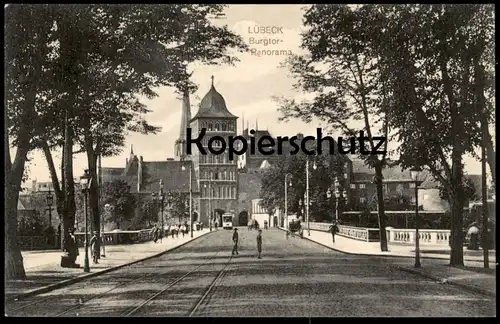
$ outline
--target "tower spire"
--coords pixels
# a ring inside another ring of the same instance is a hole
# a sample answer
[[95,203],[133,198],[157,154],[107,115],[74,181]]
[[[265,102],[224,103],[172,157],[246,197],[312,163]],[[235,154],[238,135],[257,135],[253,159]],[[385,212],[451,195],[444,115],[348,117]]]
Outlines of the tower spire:
[[214,77],[212,74],[211,79],[211,85],[213,88],[214,84]]
[[256,120],[255,129],[256,127],[255,131],[258,131],[258,120],[256,117]]
[[187,129],[189,126],[191,118],[191,110],[189,94],[189,90],[185,89],[183,93],[181,116],[180,130],[179,137],[175,144],[175,154],[180,160],[184,160],[186,156],[186,149]]
[[131,144],[131,150],[130,154],[133,155],[134,155],[133,148],[133,144]]

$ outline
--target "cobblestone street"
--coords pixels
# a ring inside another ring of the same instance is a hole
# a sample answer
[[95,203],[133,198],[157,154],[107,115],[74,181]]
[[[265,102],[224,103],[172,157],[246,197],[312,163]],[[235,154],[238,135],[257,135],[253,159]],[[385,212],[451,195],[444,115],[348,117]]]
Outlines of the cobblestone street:
[[275,229],[263,231],[263,259],[256,259],[256,232],[239,228],[240,242],[239,255],[231,257],[231,230],[221,230],[209,234],[165,255],[86,280],[51,292],[6,305],[6,314],[12,316],[234,316],[242,317],[257,316],[422,316],[495,316],[495,300],[399,270],[375,258],[348,255],[336,252],[306,240],[294,239],[286,240],[282,231]]

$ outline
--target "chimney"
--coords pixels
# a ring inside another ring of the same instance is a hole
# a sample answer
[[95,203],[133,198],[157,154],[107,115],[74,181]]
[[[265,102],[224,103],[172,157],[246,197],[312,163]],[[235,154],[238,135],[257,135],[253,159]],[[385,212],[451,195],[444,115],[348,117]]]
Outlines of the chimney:
[[140,156],[140,162],[142,165],[143,161],[143,156]]
[[35,192],[37,191],[36,188],[37,181],[36,180],[32,180],[32,191]]

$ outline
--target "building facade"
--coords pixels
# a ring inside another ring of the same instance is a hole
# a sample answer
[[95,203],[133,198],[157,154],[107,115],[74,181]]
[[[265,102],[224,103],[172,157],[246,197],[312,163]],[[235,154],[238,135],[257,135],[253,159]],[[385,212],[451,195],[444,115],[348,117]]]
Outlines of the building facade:
[[[221,223],[223,213],[230,212],[235,214],[235,223],[243,227],[258,212],[255,206],[258,202],[263,172],[281,158],[278,154],[266,155],[248,150],[245,154],[229,159],[228,148],[223,148],[222,141],[227,143],[230,136],[240,135],[247,141],[248,149],[253,140],[256,144],[263,136],[273,137],[268,130],[259,130],[256,122],[256,129],[251,131],[248,126],[237,135],[237,117],[230,112],[223,96],[215,89],[212,78],[211,87],[202,100],[195,116],[191,117],[189,93],[185,92],[183,98],[179,137],[175,143],[175,159],[170,158],[165,161],[144,161],[141,156],[136,156],[132,150],[124,168],[102,168],[101,173],[103,182],[121,179],[130,184],[133,193],[140,195],[148,195],[159,190],[159,180],[163,181],[165,192],[172,191],[187,193],[192,190],[194,219],[207,224],[212,220]],[[376,188],[373,182],[374,170],[365,165],[364,161],[344,155],[339,155],[343,160],[344,169],[342,182],[346,189],[348,204],[351,210],[358,210],[367,206],[374,211],[377,207]],[[390,166],[383,169],[384,183],[384,197],[407,203],[414,203],[414,188],[409,171],[403,171],[397,166]],[[439,192],[434,185],[427,181],[419,188],[419,205],[423,205],[425,210],[443,209],[448,206],[439,199]],[[187,154],[187,127],[191,128],[191,137],[196,138],[205,129],[205,134],[202,142],[203,152],[192,143],[191,154]],[[328,155],[332,146],[324,140],[323,152]],[[289,147],[285,141],[282,153],[289,152]],[[217,153],[210,152],[208,148],[209,144]],[[301,140],[305,137],[299,133],[297,137]],[[306,143],[313,146],[315,142]],[[191,169],[191,186],[189,183]]]

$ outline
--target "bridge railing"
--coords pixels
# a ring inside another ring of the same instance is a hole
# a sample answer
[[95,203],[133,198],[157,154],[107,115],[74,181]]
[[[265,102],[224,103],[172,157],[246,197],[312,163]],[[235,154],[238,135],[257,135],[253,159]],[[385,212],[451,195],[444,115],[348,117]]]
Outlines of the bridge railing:
[[[450,241],[451,231],[449,230],[427,229],[419,230],[419,240],[420,244],[429,245],[449,245]],[[387,237],[389,243],[398,244],[414,244],[416,240],[416,233],[415,229],[397,229],[388,227],[390,228],[386,228]]]
[[[130,244],[147,242],[153,240],[153,234],[151,233],[151,229],[142,229],[144,230],[130,231],[118,231],[104,232],[103,239],[105,245]],[[81,232],[76,232],[75,235],[76,240],[79,247],[83,247],[85,240],[85,233]],[[88,238],[90,241],[91,235],[90,233]]]
[[[376,242],[380,240],[380,232],[378,228],[368,228],[339,225],[339,232],[336,234],[346,237],[357,240],[368,242]],[[419,238],[420,244],[427,245],[449,245],[451,233],[450,230],[430,229],[421,229],[419,232]],[[399,229],[388,227],[386,229],[388,243],[395,244],[414,244],[416,239],[416,233],[415,229]],[[311,230],[327,232],[332,224],[330,223],[319,223],[311,222],[309,225]]]
[[[336,234],[346,237],[357,240],[368,242],[376,242],[380,240],[380,235],[379,229],[373,228],[367,228],[339,225],[339,232]],[[332,224],[330,223],[322,223],[310,222],[309,225],[310,229],[320,231],[327,232]]]

